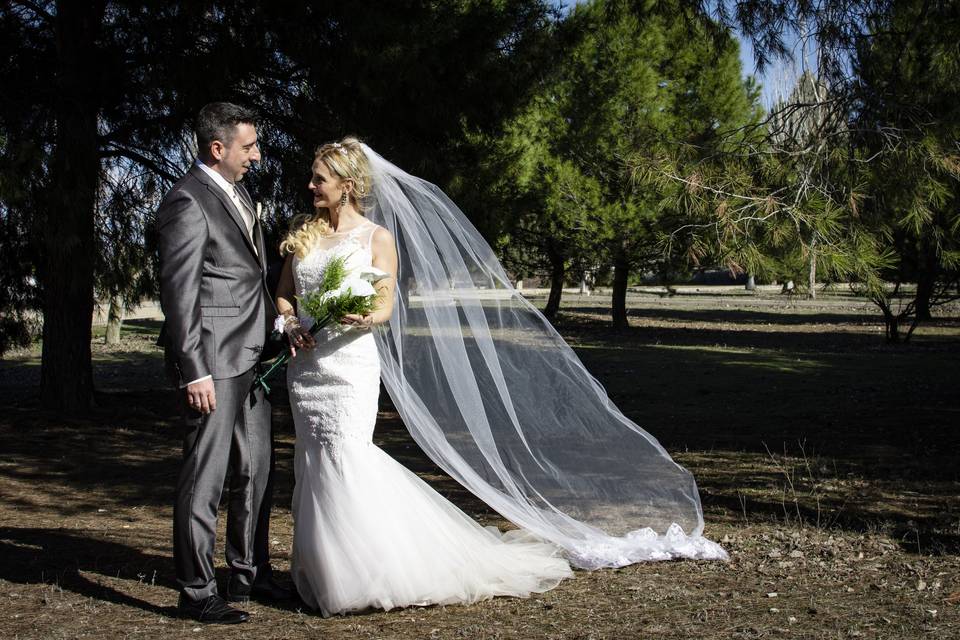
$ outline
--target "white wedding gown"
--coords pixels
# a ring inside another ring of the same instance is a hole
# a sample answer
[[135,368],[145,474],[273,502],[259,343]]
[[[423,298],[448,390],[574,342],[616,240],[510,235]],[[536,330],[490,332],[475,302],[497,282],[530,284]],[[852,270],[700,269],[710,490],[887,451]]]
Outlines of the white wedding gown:
[[[317,334],[318,346],[309,351],[299,350],[288,366],[288,386],[296,433],[295,456],[295,488],[293,498],[294,540],[291,564],[292,578],[304,602],[326,615],[374,608],[385,609],[413,605],[469,603],[499,595],[522,596],[551,589],[572,574],[568,562],[559,556],[560,548],[514,530],[503,534],[492,527],[481,526],[372,443],[380,385],[380,361],[372,332],[361,329],[327,328]],[[370,240],[378,225],[365,221],[350,231],[331,235],[302,260],[292,260],[296,295],[316,289],[328,260],[335,255],[346,256],[348,269],[371,266]],[[300,316],[301,324],[309,327],[312,319]]]

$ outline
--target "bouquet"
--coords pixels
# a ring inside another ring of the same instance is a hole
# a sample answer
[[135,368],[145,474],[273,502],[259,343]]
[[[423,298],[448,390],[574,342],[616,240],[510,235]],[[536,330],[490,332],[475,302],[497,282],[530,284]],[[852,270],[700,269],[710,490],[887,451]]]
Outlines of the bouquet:
[[[297,297],[299,308],[314,320],[313,326],[309,329],[309,333],[314,336],[322,329],[334,323],[340,322],[345,315],[354,314],[363,316],[374,311],[378,293],[373,285],[390,275],[374,267],[364,267],[352,273],[346,266],[346,257],[339,256],[331,259],[325,267],[322,279],[317,289]],[[288,362],[291,356],[288,350],[280,355],[266,372],[255,379],[254,386],[260,385],[269,394],[270,388],[266,382],[277,368]],[[283,331],[283,326],[274,326],[274,338],[279,340]]]

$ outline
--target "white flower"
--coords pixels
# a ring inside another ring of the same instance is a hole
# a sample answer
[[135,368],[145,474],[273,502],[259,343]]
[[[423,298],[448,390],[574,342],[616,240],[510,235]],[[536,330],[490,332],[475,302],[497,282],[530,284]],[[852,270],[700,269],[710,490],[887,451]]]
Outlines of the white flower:
[[321,304],[326,302],[332,298],[334,298],[338,296],[342,293],[340,289],[334,289],[336,290],[331,290],[324,293],[320,296],[320,302]]
[[357,277],[371,284],[374,284],[379,281],[389,277],[389,273],[375,267],[371,266],[369,267],[364,267],[360,269],[356,276]]
[[363,297],[376,295],[376,291],[370,281],[359,277],[355,277],[347,280],[341,285],[340,289],[346,291],[348,290],[352,296],[358,296]]
[[358,277],[351,277],[343,282],[339,287],[333,290],[323,293],[320,298],[320,302],[323,303],[333,298],[339,297],[345,294],[355,297],[363,297],[376,295],[376,290],[369,281]]

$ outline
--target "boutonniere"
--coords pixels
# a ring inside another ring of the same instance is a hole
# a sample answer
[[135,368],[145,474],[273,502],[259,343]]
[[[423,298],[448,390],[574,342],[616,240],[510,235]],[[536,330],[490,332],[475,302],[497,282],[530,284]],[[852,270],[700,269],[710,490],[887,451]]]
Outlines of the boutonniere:
[[257,219],[262,221],[262,203],[257,201],[256,206],[256,215]]

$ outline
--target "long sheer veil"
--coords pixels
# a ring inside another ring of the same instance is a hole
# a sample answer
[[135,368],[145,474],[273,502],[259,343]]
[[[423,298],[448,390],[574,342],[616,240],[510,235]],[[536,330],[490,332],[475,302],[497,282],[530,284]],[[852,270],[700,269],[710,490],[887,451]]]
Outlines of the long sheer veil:
[[385,386],[414,440],[436,464],[496,511],[520,527],[562,547],[571,563],[582,568],[617,567],[640,561],[674,558],[727,558],[723,548],[702,537],[703,518],[696,482],[690,473],[673,461],[657,440],[623,415],[544,316],[512,286],[491,248],[456,205],[436,186],[404,172],[363,144],[374,178],[368,217],[394,234],[399,255],[397,291],[392,318],[375,331]]

